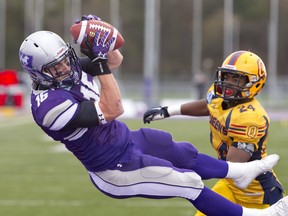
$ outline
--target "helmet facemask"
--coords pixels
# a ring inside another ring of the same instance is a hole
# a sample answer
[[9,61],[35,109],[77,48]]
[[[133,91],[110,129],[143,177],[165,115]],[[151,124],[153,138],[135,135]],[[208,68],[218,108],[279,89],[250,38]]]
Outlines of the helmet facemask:
[[[81,74],[81,67],[78,59],[74,50],[69,43],[68,45],[67,43],[67,51],[61,56],[55,60],[50,63],[47,64],[42,67],[42,73],[46,75],[47,77],[45,81],[51,88],[66,88],[70,87],[79,82],[79,81]],[[61,65],[65,65],[66,71],[63,71],[63,67],[61,67]],[[46,83],[40,83],[45,86]]]
[[215,94],[219,97],[223,98],[224,100],[228,102],[235,101],[240,101],[238,102],[245,100],[250,97],[250,93],[249,89],[252,87],[252,83],[249,80],[248,74],[244,72],[223,68],[218,68],[216,72],[216,75],[214,83],[214,88]]

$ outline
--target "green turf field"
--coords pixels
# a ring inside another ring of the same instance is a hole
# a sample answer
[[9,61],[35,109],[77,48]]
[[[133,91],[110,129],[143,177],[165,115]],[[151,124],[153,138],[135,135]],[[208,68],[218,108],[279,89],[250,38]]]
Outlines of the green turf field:
[[[28,118],[24,116],[20,118],[11,118],[0,121],[0,216],[7,216],[117,216],[131,216],[135,215],[140,216],[157,215],[174,216],[191,216],[195,211],[194,207],[190,206],[187,201],[180,199],[156,200],[151,200],[139,198],[135,199],[117,200],[106,197],[95,189],[90,180],[84,168],[72,155],[61,148],[61,144],[52,141],[44,135],[40,129]],[[175,140],[185,140],[193,142],[201,152],[216,156],[209,143],[209,135],[208,122],[204,120],[190,119],[192,120],[183,119],[185,120],[168,120],[155,122],[145,127],[153,127],[166,130],[172,133]],[[288,154],[287,137],[288,139],[288,126],[287,122],[271,122],[270,143],[268,147],[268,153],[277,153],[282,157],[275,169],[286,190],[288,187],[288,171],[287,173],[288,162],[287,158]],[[132,130],[144,126],[141,120],[125,120]],[[210,181],[205,181],[206,185],[211,186],[215,180]]]

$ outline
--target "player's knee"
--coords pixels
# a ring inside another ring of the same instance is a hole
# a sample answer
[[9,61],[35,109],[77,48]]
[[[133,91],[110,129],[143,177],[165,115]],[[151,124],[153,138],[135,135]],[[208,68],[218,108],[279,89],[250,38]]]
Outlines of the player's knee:
[[[170,133],[160,130],[153,129],[147,128],[142,128],[140,130],[147,141],[149,143],[155,147],[156,146],[163,148],[168,148],[170,145],[171,147],[173,143],[172,136]],[[166,150],[167,151],[169,149],[166,149]]]
[[201,177],[196,173],[194,172],[186,172],[184,173],[179,173],[178,175],[179,181],[185,184],[185,183],[191,185],[196,188],[204,188],[204,184]]
[[178,185],[182,187],[189,187],[201,189],[204,188],[204,184],[201,178],[197,173],[193,172],[180,172],[171,168],[172,167],[166,167],[148,166],[150,167],[145,167],[140,170],[142,177],[146,178],[147,179],[158,181],[165,180],[166,183],[173,185]]
[[174,170],[170,167],[161,167],[153,166],[149,166],[141,169],[140,170],[142,176],[147,179],[158,179],[165,178],[170,175],[173,171]]

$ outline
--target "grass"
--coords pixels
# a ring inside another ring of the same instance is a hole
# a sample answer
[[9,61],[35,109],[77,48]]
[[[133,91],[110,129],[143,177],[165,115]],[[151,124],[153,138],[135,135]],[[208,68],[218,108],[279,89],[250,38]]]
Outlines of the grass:
[[[0,132],[0,215],[11,216],[61,216],[65,215],[70,216],[89,216],[93,215],[102,216],[112,215],[123,216],[131,215],[144,216],[150,215],[181,216],[193,215],[195,212],[195,208],[191,207],[187,201],[178,198],[163,200],[153,200],[138,198],[132,199],[118,200],[107,197],[94,188],[83,166],[76,160],[72,154],[65,151],[59,151],[61,144],[55,142],[47,138],[34,122],[29,117],[24,116],[1,120]],[[209,136],[208,121],[204,120],[194,119],[156,121],[149,125],[143,125],[142,120],[125,120],[131,129],[136,129],[140,127],[152,127],[165,130],[171,132],[175,140],[186,140],[195,144],[201,152],[216,156],[216,154],[209,144]],[[287,169],[288,163],[286,159],[288,154],[286,142],[288,137],[287,130],[287,122],[272,122],[271,126],[270,143],[268,149],[269,153],[277,153],[282,157],[275,169],[275,170],[286,189],[288,186],[288,176]],[[205,185],[212,186],[214,180],[209,181],[205,181]]]

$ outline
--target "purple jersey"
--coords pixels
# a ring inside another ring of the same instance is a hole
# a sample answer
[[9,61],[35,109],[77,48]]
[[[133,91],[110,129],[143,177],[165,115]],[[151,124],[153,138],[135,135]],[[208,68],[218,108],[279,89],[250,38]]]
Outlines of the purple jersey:
[[129,134],[130,134],[129,130],[125,124],[116,120],[114,120],[106,124],[88,128],[79,128],[66,130],[62,130],[73,118],[77,112],[80,102],[89,100],[94,101],[99,100],[100,94],[96,83],[91,76],[84,73],[82,73],[81,81],[68,90],[64,89],[50,90],[33,90],[31,97],[31,106],[33,117],[36,122],[44,131],[46,133],[55,140],[61,142],[80,160],[87,170],[93,172],[108,169],[116,164],[123,155],[128,145]]

